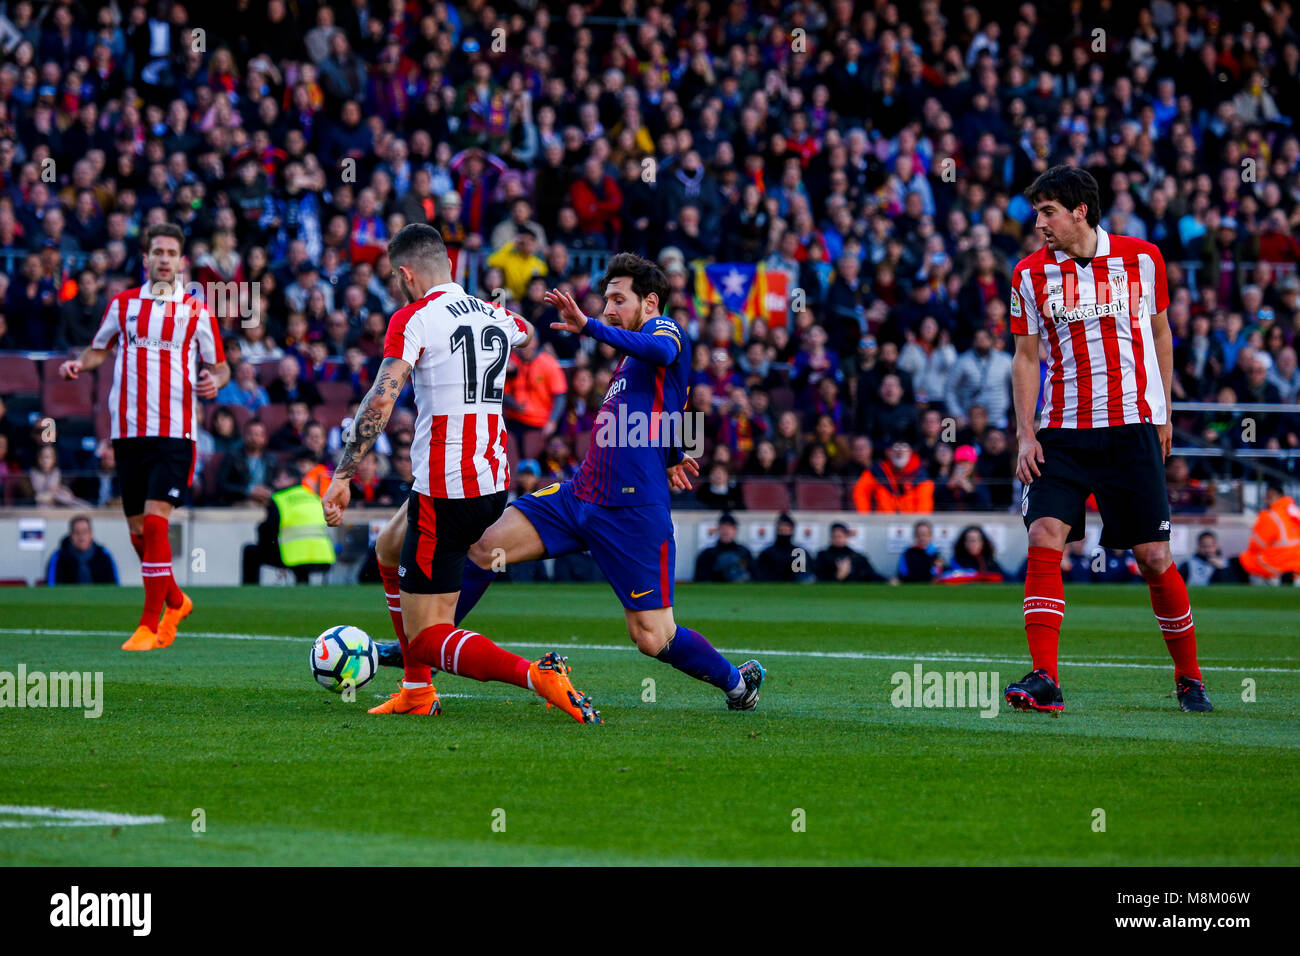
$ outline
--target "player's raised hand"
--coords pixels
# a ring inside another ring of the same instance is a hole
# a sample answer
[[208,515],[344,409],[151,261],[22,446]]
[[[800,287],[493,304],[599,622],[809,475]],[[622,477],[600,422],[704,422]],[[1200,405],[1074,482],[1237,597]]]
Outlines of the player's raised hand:
[[209,370],[204,368],[199,373],[195,387],[195,392],[201,399],[210,400],[215,398],[218,392],[218,387],[215,379]]
[[336,527],[341,524],[344,512],[350,502],[350,480],[334,477],[331,482],[322,500],[327,526]]
[[1026,485],[1031,484],[1035,478],[1041,475],[1037,464],[1045,462],[1041,446],[1035,437],[1030,436],[1019,438],[1019,448],[1016,474],[1020,481]]
[[669,484],[671,491],[689,491],[692,485],[692,479],[699,476],[699,466],[697,460],[688,456],[683,458],[681,462],[668,468]]
[[66,361],[60,365],[59,370],[60,377],[66,380],[75,380],[82,370],[82,364],[79,360],[73,359]]
[[547,303],[556,308],[562,321],[550,323],[550,328],[557,330],[568,331],[576,334],[581,333],[587,322],[587,318],[571,295],[555,288],[545,293],[544,298]]

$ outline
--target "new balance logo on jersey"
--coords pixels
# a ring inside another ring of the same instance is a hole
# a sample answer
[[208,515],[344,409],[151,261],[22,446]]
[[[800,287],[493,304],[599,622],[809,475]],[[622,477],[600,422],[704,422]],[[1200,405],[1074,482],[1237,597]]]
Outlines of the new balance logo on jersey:
[[174,498],[178,498],[181,496],[181,492],[179,488],[173,487],[168,491],[167,496]]
[[1158,531],[1171,531],[1171,524],[1169,520],[1165,520],[1160,523]]

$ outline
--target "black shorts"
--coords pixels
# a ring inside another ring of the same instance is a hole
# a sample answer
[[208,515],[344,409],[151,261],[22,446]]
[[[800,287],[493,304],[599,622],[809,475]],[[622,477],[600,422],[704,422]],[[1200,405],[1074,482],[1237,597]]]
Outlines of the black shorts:
[[1027,529],[1037,518],[1054,517],[1071,526],[1067,541],[1082,540],[1085,532],[1086,499],[1094,494],[1103,525],[1100,541],[1103,548],[1125,550],[1142,543],[1170,540],[1170,513],[1166,490],[1165,470],[1157,426],[1150,424],[1127,425],[1086,429],[1042,428],[1036,433],[1045,461],[1039,465],[1040,476],[1024,489],[1021,509]]
[[403,544],[399,569],[400,590],[417,594],[438,594],[458,592],[461,588],[462,574],[468,550],[503,513],[507,499],[506,491],[473,498],[435,498],[412,491],[408,500],[407,528]]
[[113,439],[117,473],[120,481],[124,513],[129,517],[144,513],[145,502],[149,500],[163,501],[175,506],[182,506],[193,480],[196,444],[188,439],[154,437]]

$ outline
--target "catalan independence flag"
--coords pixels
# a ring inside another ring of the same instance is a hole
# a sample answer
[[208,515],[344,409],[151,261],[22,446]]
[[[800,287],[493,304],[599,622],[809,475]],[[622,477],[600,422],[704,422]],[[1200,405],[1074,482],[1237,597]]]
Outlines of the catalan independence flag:
[[704,313],[713,305],[722,303],[732,321],[734,342],[744,342],[751,320],[760,317],[765,318],[771,326],[787,324],[789,299],[788,278],[784,272],[768,270],[763,264],[747,263],[722,263],[709,265],[697,265],[695,275],[697,312]]

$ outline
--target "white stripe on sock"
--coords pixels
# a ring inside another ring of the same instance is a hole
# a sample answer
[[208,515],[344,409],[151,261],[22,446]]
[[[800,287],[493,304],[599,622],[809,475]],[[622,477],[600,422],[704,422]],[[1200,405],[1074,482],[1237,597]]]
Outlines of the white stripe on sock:
[[463,645],[471,635],[471,632],[466,631],[462,631],[463,636],[456,646],[451,669],[452,673],[459,673],[458,668],[459,655]]

